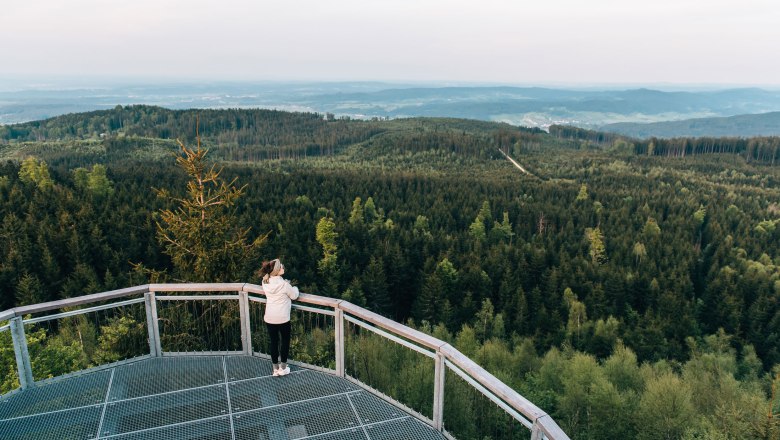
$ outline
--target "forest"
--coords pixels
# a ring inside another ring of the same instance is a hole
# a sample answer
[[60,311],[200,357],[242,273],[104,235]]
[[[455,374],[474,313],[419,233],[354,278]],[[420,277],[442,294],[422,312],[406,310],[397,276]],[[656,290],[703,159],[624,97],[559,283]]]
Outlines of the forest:
[[[255,282],[260,259],[280,257],[302,291],[345,299],[449,341],[551,415],[572,438],[684,438],[689,439],[778,438],[780,404],[774,393],[780,372],[780,172],[774,165],[777,138],[642,140],[560,127],[545,131],[477,121],[429,118],[360,122],[319,115],[260,110],[173,111],[155,107],[131,106],[0,128],[0,309],[159,281],[204,281],[181,269],[158,237],[157,227],[175,197],[186,193],[187,176],[177,165],[177,138],[191,146],[199,134],[211,160],[223,168],[221,178],[244,189],[231,214],[250,242],[265,237],[260,250],[226,270],[209,274],[212,282]],[[500,148],[532,173],[522,174],[498,152]]]
[[556,137],[564,139],[585,141],[603,146],[608,145],[614,148],[627,149],[631,150],[638,155],[680,157],[705,154],[720,154],[725,153],[743,156],[746,162],[757,162],[773,166],[780,157],[778,153],[780,146],[780,137],[774,136],[736,137],[688,137],[633,139],[619,134],[583,129],[577,127],[552,125],[550,129],[550,134]]

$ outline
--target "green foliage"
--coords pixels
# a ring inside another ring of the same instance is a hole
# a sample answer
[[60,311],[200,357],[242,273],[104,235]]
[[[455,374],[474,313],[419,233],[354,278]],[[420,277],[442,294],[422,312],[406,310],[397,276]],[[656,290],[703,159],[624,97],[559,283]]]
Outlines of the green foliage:
[[352,205],[352,210],[349,219],[349,223],[354,224],[363,224],[364,220],[364,216],[362,204],[362,201],[360,197],[356,197]]
[[469,227],[469,232],[474,239],[478,242],[483,242],[486,238],[486,232],[483,219],[478,215],[475,219],[473,223]]
[[486,201],[483,201],[482,205],[479,211],[478,217],[480,218],[485,222],[489,224],[492,220],[492,213],[490,208],[490,204],[488,200],[484,200]]
[[586,229],[586,235],[589,245],[589,255],[593,264],[600,264],[605,263],[607,259],[606,250],[604,242],[604,237],[599,227],[591,228]]
[[603,370],[592,356],[580,354],[575,354],[569,362],[563,373],[562,382],[564,392],[559,402],[560,410],[568,416],[562,420],[565,431],[571,433],[573,438],[602,439],[627,438],[634,438],[637,429],[632,425],[630,397],[620,393],[614,385],[607,378]]
[[580,347],[585,333],[590,325],[587,316],[585,304],[577,300],[576,296],[568,286],[564,292],[564,298],[568,306],[568,321],[566,327],[567,336],[576,347]]
[[[595,131],[569,126],[552,125],[549,129],[549,133],[559,139],[588,141],[603,147],[608,146],[613,153],[624,154],[631,153],[650,156],[663,156],[682,159],[693,156],[714,155],[738,155],[744,157],[746,161],[754,161],[772,165],[777,163],[778,149],[780,145],[780,137],[775,136],[767,137],[758,136],[752,137],[715,137],[705,136],[685,137],[680,135],[680,125],[690,124],[690,120],[652,124],[659,130],[648,129],[648,124],[641,124],[645,139],[632,139],[620,134]],[[756,121],[740,121],[741,118],[758,118],[777,119],[778,113],[768,113],[764,115],[748,115],[699,121],[695,124],[702,134],[708,130],[704,128],[709,124],[736,124],[741,127],[730,131],[745,131],[745,125]],[[665,130],[667,139],[661,139],[647,134],[653,132],[660,133]],[[776,125],[775,120],[765,121],[770,127]],[[695,132],[688,127],[683,127],[682,131]],[[759,132],[766,132],[766,126],[757,130]],[[678,133],[674,134],[674,126],[678,126]],[[625,132],[638,131],[628,128]],[[633,124],[620,124],[629,127]]]
[[362,307],[366,307],[366,299],[361,286],[359,279],[355,278],[350,284],[348,288],[341,295],[342,299],[351,303]]
[[604,361],[603,366],[604,372],[608,380],[622,393],[634,393],[639,396],[645,389],[645,379],[642,374],[638,364],[636,354],[621,343],[623,342],[618,342],[614,348],[614,352]]
[[495,315],[495,310],[493,304],[489,299],[485,299],[480,310],[476,315],[474,325],[477,337],[482,342],[483,342],[489,339],[493,336],[493,330]]
[[584,182],[580,187],[579,193],[578,194],[575,200],[579,202],[580,201],[584,201],[589,199],[588,191],[587,186]]
[[100,164],[94,164],[90,172],[83,168],[76,168],[73,172],[73,177],[75,188],[88,192],[97,197],[106,197],[111,196],[114,192],[113,183],[107,178],[107,170],[105,166]]
[[71,333],[66,332],[61,335],[48,335],[44,329],[27,335],[28,349],[30,355],[32,372],[34,380],[41,380],[59,376],[63,374],[77,371],[86,368],[90,365],[87,354],[84,350],[83,342]]
[[3,378],[0,382],[0,395],[19,388],[20,385],[17,371],[17,367],[11,333],[10,331],[2,331],[0,334],[0,378]]
[[305,195],[302,195],[295,198],[295,204],[308,208],[312,208],[313,204],[309,197]]
[[415,235],[422,237],[431,238],[432,236],[430,229],[430,222],[427,217],[422,215],[418,215],[415,220],[413,227],[413,231]]
[[130,316],[120,316],[112,319],[101,327],[100,335],[98,338],[98,346],[94,357],[95,363],[99,365],[113,362],[135,356],[140,352],[138,345],[139,341],[144,342],[146,338],[147,327],[145,322],[138,322]]
[[53,182],[46,162],[31,156],[24,160],[19,171],[19,178],[23,183],[34,186],[43,190],[53,188]]
[[450,261],[446,257],[435,266],[434,271],[425,278],[420,294],[415,301],[414,312],[414,317],[420,321],[439,322],[451,325],[453,317],[451,306],[451,301],[455,299],[458,280],[458,272]]
[[428,417],[432,416],[434,370],[432,361],[418,353],[370,332],[354,329],[346,334],[346,369],[349,375],[356,378]]
[[339,236],[335,229],[335,223],[332,218],[324,217],[319,220],[316,229],[316,238],[323,250],[323,256],[318,265],[321,273],[325,276],[330,276],[337,268],[337,251],[336,238]]
[[511,243],[513,236],[515,235],[513,231],[513,227],[509,220],[509,215],[508,211],[503,213],[503,218],[501,224],[495,221],[491,230],[490,231],[490,235],[493,242],[506,242]]
[[643,243],[639,242],[636,242],[633,247],[632,252],[635,257],[637,267],[647,255],[647,250]]
[[372,197],[368,197],[365,203],[364,208],[364,214],[366,223],[371,224],[382,221],[382,216],[380,212],[376,208],[374,201]]
[[369,309],[377,313],[385,315],[389,315],[393,307],[388,288],[386,274],[383,261],[379,258],[371,258],[370,262],[363,274],[362,281],[363,291],[365,294],[367,304]]
[[757,226],[755,227],[755,231],[762,235],[767,236],[771,236],[774,232],[776,228],[777,220],[765,220],[760,222],[759,222]]
[[486,199],[483,203],[473,223],[469,227],[469,232],[476,242],[480,243],[485,241],[487,237],[487,232],[492,220],[492,215],[489,203]]
[[643,231],[644,236],[650,239],[655,239],[659,237],[661,233],[661,229],[657,222],[653,217],[649,217],[646,222]]
[[693,217],[697,227],[701,227],[703,224],[706,217],[706,213],[707,213],[706,209],[702,206],[700,206],[698,210],[694,212]]
[[642,428],[638,434],[638,439],[671,439],[680,438],[695,422],[695,408],[693,402],[693,394],[691,388],[676,375],[668,373],[656,378],[652,378],[648,380],[645,391],[640,399],[637,418]]
[[[335,329],[327,326],[316,325],[312,325],[311,319],[307,320],[302,314],[295,313],[291,315],[291,340],[290,351],[291,357],[297,361],[325,368],[335,369],[335,358],[333,341],[335,337]],[[264,338],[263,344],[268,344],[267,338]]]
[[16,289],[16,300],[18,305],[30,305],[45,302],[46,297],[45,288],[37,276],[33,274],[23,274]]

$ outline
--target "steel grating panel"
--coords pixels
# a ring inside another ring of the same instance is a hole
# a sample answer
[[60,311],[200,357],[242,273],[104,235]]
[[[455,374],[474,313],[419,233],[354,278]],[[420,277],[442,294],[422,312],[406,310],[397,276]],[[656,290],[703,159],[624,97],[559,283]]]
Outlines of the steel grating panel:
[[224,374],[222,358],[218,356],[191,356],[186,357],[154,358],[122,366],[116,368],[109,400],[111,401],[139,397],[224,383]]
[[172,426],[168,426],[111,437],[112,440],[231,440],[232,437],[231,432],[230,419],[227,415],[213,419],[202,420],[195,422]]
[[79,440],[92,439],[96,437],[103,405],[63,411],[0,421],[0,438],[4,440],[39,440],[43,439],[54,440]]
[[109,370],[53,382],[13,394],[5,398],[0,399],[0,419],[5,419],[22,416],[75,408],[104,403],[111,374]]
[[344,430],[361,426],[345,394],[308,401],[276,406],[234,415],[234,425],[236,432],[236,440],[254,440],[260,438],[276,440],[298,439],[339,430]]
[[[230,356],[226,358],[226,364],[228,379],[230,381],[243,380],[268,376],[272,375],[272,364],[270,360],[262,358],[246,356]],[[290,365],[291,371],[301,370],[300,366]]]
[[[0,402],[0,439],[101,439],[138,440],[145,439],[226,440],[257,439],[282,440],[310,438],[319,440],[444,439],[441,435],[401,410],[346,380],[323,372],[301,369],[283,377],[271,377],[270,360],[249,356],[178,356],[167,358],[154,358],[68,378],[9,395]],[[104,405],[107,393],[110,401]]]
[[233,412],[245,411],[322,397],[354,391],[357,387],[342,379],[324,373],[307,370],[301,370],[282,377],[276,377],[268,376],[261,378],[233,383],[229,384]]
[[101,436],[129,433],[135,431],[220,416],[225,416],[229,414],[226,390],[224,386],[209,387],[183,391],[111,403],[107,405]]
[[364,391],[359,393],[348,395],[357,412],[359,419],[362,424],[371,424],[383,421],[397,419],[409,415],[398,408],[383,401],[367,392]]
[[370,440],[365,434],[363,428],[350,428],[350,429],[312,436],[306,438],[313,440]]
[[442,435],[429,426],[415,419],[409,417],[404,419],[374,424],[365,427],[367,433],[371,440],[407,440],[411,439],[420,440],[441,440],[445,438]]

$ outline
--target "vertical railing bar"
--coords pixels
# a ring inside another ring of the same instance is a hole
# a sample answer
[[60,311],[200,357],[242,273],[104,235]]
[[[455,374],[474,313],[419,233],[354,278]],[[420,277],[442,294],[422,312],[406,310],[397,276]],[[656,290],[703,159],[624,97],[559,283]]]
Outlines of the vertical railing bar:
[[334,347],[336,367],[336,374],[340,377],[345,377],[345,352],[344,329],[344,322],[345,322],[342,310],[337,308],[335,311],[335,347]]
[[542,431],[539,426],[538,423],[534,422],[531,429],[531,440],[543,440],[544,437]]
[[241,330],[242,348],[245,355],[251,355],[253,351],[251,336],[251,323],[249,309],[248,292],[244,291],[239,291],[239,308],[241,324]]
[[443,428],[444,401],[445,371],[445,356],[441,353],[437,351],[435,361],[433,412],[433,419],[434,427],[437,431],[441,431]]
[[147,317],[148,330],[149,334],[150,354],[154,357],[160,357],[162,353],[159,329],[159,325],[158,314],[156,304],[156,297],[155,292],[147,292],[145,295],[146,300],[145,302]]
[[144,301],[146,317],[148,337],[149,351],[151,356],[156,357],[159,355],[156,352],[156,346],[153,325],[154,320],[152,312],[152,304],[155,303],[154,297],[154,293],[150,292],[146,292],[144,296]]
[[34,379],[32,373],[29,355],[22,317],[13,317],[10,322],[12,337],[20,384],[20,389],[25,389],[34,386]]

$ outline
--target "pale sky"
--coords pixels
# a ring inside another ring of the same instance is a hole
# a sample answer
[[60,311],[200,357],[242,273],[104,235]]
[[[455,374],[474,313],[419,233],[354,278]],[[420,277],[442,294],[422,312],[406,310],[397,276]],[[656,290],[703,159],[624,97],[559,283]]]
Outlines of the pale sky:
[[313,80],[337,81],[342,80],[487,82],[523,84],[687,84],[780,85],[780,2],[773,0],[272,0],[1,0],[0,5],[0,78],[60,76],[183,80],[265,80],[288,81]]

